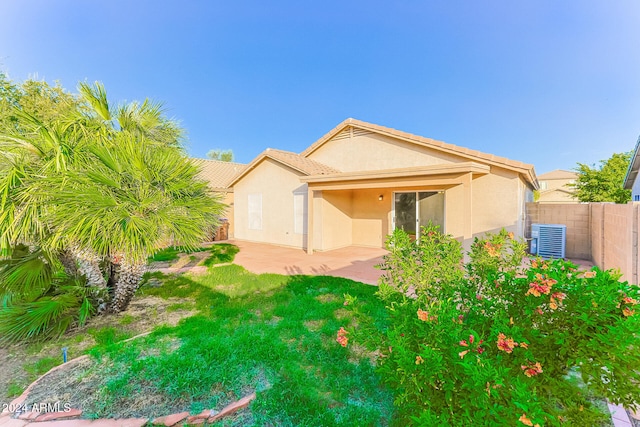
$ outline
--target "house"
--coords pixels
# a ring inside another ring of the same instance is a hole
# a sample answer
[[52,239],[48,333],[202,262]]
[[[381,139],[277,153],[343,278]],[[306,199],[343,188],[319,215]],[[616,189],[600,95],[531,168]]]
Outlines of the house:
[[578,199],[574,198],[575,190],[568,184],[573,184],[577,178],[577,173],[575,172],[563,170],[555,170],[540,175],[538,178],[539,184],[539,196],[537,202],[550,204],[557,203],[579,203]]
[[625,177],[623,185],[625,189],[630,189],[632,193],[631,196],[631,200],[635,202],[640,201],[640,179],[638,179],[638,172],[640,169],[640,138],[639,136],[636,146],[632,155],[630,164]]
[[382,247],[388,234],[398,227],[413,234],[430,221],[441,226],[444,231],[459,239],[468,248],[474,237],[503,228],[523,236],[525,223],[525,203],[533,200],[533,191],[539,187],[532,165],[353,119],[347,119],[299,154],[276,149],[266,149],[236,175],[227,185],[234,190],[234,239],[303,248],[309,253],[335,249],[352,245]]
[[212,191],[221,195],[221,200],[227,207],[223,218],[229,220],[229,234],[233,235],[234,231],[233,226],[234,207],[233,188],[229,185],[234,178],[243,171],[246,165],[238,163],[205,159],[191,158],[193,164],[200,168],[199,177],[208,182],[209,187]]

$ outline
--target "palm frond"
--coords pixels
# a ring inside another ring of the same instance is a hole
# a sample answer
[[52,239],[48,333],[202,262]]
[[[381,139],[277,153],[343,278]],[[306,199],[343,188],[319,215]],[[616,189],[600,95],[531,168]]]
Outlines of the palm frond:
[[68,312],[79,305],[77,298],[73,295],[61,295],[53,297],[43,297],[35,301],[15,304],[3,309],[0,313],[0,342],[14,342],[27,339],[32,339],[38,336],[45,337],[50,337],[54,334],[61,334],[61,326],[55,326],[56,322],[62,321],[63,326],[68,327]]
[[11,258],[0,260],[0,293],[16,295],[22,300],[31,301],[44,294],[48,291],[51,286],[54,273],[50,262],[40,250],[36,250],[32,252],[25,246],[14,248]]
[[105,121],[110,121],[112,118],[109,108],[106,91],[104,86],[101,82],[96,82],[92,85],[82,81],[78,86],[78,89],[83,98],[89,103],[97,114]]

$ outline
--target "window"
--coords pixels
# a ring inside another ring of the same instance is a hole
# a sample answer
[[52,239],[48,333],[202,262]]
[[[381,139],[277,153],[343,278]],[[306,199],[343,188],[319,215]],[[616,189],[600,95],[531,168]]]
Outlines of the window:
[[256,194],[248,194],[248,228],[251,230],[262,230],[262,196],[261,192]]
[[547,188],[547,182],[545,181],[541,181],[539,182],[540,186],[540,190],[546,190]]
[[634,201],[640,201],[640,195],[634,195]]
[[306,234],[305,230],[307,218],[305,206],[306,202],[306,194],[302,193],[293,195],[294,207],[294,234]]

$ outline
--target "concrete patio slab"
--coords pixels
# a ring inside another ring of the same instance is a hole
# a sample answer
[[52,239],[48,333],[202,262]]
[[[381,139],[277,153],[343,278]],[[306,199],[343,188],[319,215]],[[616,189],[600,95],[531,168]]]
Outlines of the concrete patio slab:
[[358,247],[352,246],[325,252],[316,252],[312,255],[308,255],[305,251],[301,249],[243,241],[231,240],[227,242],[240,247],[240,252],[236,255],[234,263],[242,266],[249,271],[257,274],[270,273],[289,275],[324,275],[347,278],[364,283],[375,285],[382,272],[374,266],[380,264],[387,251],[381,248]]
[[[257,274],[270,273],[289,275],[324,275],[347,278],[368,284],[377,285],[382,271],[374,267],[382,262],[383,256],[389,252],[382,248],[378,248],[351,246],[329,251],[319,252],[309,255],[302,249],[259,243],[235,240],[230,240],[225,242],[233,244],[240,248],[240,252],[236,255],[234,263],[242,266],[249,271]],[[571,259],[582,270],[589,270],[594,265],[590,261]],[[523,261],[523,266],[530,266],[530,259],[526,257]]]

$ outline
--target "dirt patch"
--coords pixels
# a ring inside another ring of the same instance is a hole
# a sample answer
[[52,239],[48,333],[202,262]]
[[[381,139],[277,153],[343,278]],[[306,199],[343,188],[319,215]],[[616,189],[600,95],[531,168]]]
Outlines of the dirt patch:
[[324,325],[327,322],[324,320],[313,320],[309,321],[305,321],[304,324],[307,329],[312,332],[316,332],[320,330]]
[[[113,365],[104,355],[100,361],[90,358],[82,359],[77,362],[73,362],[47,375],[38,382],[29,393],[25,405],[30,409],[33,405],[66,406],[83,409],[83,418],[92,418],[97,416],[113,418],[128,418],[141,417],[152,418],[190,410],[194,402],[189,398],[170,398],[161,392],[151,383],[141,381],[135,384],[135,391],[128,396],[115,399],[106,392],[106,384],[112,376]],[[239,398],[231,392],[224,390],[217,384],[208,393],[207,400],[212,397],[217,402],[213,408],[203,405],[203,409],[220,409]],[[245,424],[235,424],[236,420],[252,419],[251,414],[248,410],[229,420],[234,425],[247,425]],[[104,402],[109,402],[108,414],[104,413]],[[248,394],[256,390],[247,388],[243,393]]]
[[[69,359],[73,359],[85,353],[90,348],[97,344],[96,337],[100,336],[99,331],[105,328],[114,328],[118,340],[153,330],[158,325],[175,326],[180,320],[195,314],[195,310],[185,309],[168,309],[168,307],[180,304],[192,303],[193,299],[183,298],[174,298],[164,299],[152,296],[141,296],[133,299],[127,311],[117,314],[112,314],[93,317],[84,327],[71,330],[59,338],[43,343],[34,343],[0,347],[0,403],[8,403],[17,396],[32,382],[51,367],[62,363],[62,348],[67,347]],[[40,363],[45,359],[49,359],[47,364]]]
[[333,294],[323,294],[318,296],[314,298],[321,303],[331,303],[338,302],[341,298]]

